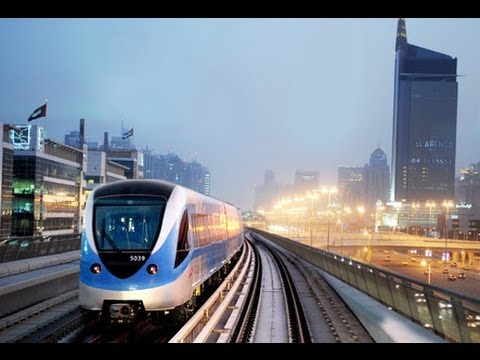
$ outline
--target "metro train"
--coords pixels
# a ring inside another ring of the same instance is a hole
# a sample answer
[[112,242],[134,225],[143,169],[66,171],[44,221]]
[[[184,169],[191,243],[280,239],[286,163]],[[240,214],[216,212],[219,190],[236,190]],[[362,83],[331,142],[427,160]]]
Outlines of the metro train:
[[158,314],[180,309],[191,309],[206,282],[233,258],[244,242],[242,218],[239,210],[234,206],[175,184],[158,180],[123,180],[96,187],[87,199],[81,245],[79,301],[82,308],[99,314],[113,323],[131,323],[140,314]]

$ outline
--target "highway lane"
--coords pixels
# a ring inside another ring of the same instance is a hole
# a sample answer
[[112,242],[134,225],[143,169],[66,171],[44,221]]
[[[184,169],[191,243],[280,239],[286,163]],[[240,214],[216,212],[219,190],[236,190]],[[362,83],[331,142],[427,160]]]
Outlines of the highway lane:
[[[471,270],[464,270],[460,263],[456,268],[449,265],[445,266],[448,270],[449,274],[454,274],[458,277],[454,281],[448,280],[448,274],[443,274],[441,270],[445,267],[439,253],[434,253],[431,259],[431,272],[430,281],[432,285],[438,286],[472,297],[480,299],[480,275],[477,271]],[[374,249],[372,253],[371,264],[415,279],[423,282],[428,283],[428,275],[424,273],[427,267],[422,264],[422,259],[429,260],[429,258],[414,256],[405,251],[401,251],[388,250],[388,254],[385,250],[379,249]],[[466,275],[465,279],[459,279],[458,274],[462,272]]]

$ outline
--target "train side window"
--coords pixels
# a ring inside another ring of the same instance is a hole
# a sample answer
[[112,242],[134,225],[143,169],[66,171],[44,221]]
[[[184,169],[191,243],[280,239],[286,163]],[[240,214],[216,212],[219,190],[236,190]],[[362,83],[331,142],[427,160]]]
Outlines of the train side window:
[[183,261],[189,253],[188,236],[188,214],[185,210],[182,217],[179,229],[179,236],[177,246],[176,256],[175,261],[174,268],[178,267]]

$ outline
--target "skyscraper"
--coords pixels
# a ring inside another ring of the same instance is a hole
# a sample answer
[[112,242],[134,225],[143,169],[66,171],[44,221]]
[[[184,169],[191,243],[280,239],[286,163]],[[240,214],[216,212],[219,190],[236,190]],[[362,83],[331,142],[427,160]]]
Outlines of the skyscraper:
[[295,184],[294,182],[295,187],[298,192],[302,192],[314,189],[318,189],[319,185],[319,171],[300,170],[296,170],[295,175]]
[[280,192],[279,187],[276,183],[275,177],[275,173],[271,170],[265,170],[264,177],[264,184],[255,186],[255,190],[254,209],[256,210],[263,209],[261,210],[270,209],[273,205],[274,199]]
[[365,206],[370,211],[374,210],[377,201],[385,202],[389,199],[389,195],[390,173],[385,152],[379,147],[372,152],[369,161],[369,163],[365,165],[365,183],[366,187],[365,200]]
[[338,166],[338,189],[341,201],[344,206],[354,207],[361,206],[365,206],[366,193],[365,178],[365,167],[345,166]]
[[410,201],[433,200],[439,202],[445,199],[453,199],[454,194],[457,108],[458,91],[457,74],[457,58],[407,43],[405,20],[399,18],[397,31],[396,44],[392,157],[392,183],[391,199],[395,201]]

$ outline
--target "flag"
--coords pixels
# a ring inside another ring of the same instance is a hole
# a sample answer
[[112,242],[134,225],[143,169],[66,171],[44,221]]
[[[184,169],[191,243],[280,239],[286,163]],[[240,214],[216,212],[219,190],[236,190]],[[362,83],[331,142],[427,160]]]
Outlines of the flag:
[[36,109],[35,109],[28,119],[28,121],[31,121],[41,117],[45,117],[46,115],[47,105],[46,103]]
[[134,132],[134,129],[133,128],[123,134],[122,139],[123,140],[124,140],[132,136],[133,136]]

